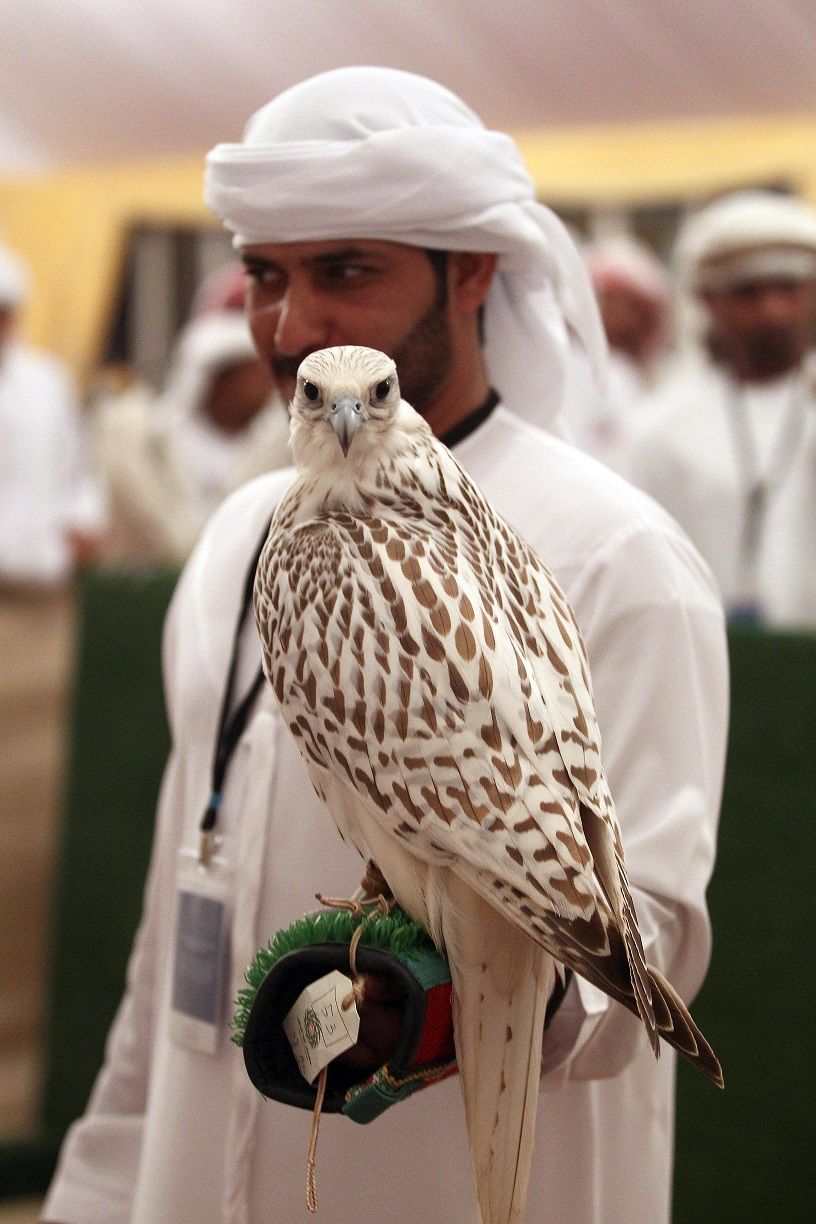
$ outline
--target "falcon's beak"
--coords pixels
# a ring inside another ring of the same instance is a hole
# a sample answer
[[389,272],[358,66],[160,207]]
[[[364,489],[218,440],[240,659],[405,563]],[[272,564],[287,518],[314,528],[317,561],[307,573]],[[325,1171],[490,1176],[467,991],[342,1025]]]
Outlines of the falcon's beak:
[[328,419],[335,432],[344,455],[347,455],[354,437],[362,425],[368,418],[368,413],[360,400],[350,395],[340,397],[332,401]]

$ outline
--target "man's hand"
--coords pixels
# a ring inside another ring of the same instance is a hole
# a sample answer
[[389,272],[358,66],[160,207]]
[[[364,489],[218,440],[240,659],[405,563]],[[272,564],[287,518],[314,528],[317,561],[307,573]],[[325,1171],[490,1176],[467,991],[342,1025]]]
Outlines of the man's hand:
[[[387,1062],[395,1050],[402,1027],[405,998],[405,992],[392,980],[383,974],[367,974],[362,976],[363,996],[357,1006],[360,1017],[360,1029],[357,1043],[335,1060],[341,1064],[352,1067],[366,1074],[373,1072]],[[567,970],[564,978],[558,976],[546,1011],[545,1028],[549,1025],[562,1001],[572,976],[571,971]]]
[[382,974],[366,974],[362,976],[363,990],[362,1000],[357,1004],[361,1022],[357,1044],[336,1059],[338,1063],[355,1068],[367,1074],[376,1070],[389,1060],[395,1050],[401,1030],[406,993],[392,979]]

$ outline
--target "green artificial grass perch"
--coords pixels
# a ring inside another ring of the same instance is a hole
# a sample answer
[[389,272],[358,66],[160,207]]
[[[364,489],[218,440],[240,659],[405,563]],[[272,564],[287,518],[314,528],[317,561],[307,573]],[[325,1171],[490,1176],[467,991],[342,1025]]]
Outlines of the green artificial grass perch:
[[270,943],[259,949],[245,974],[246,986],[239,991],[236,1002],[236,1012],[231,1024],[233,1031],[231,1039],[237,1046],[242,1047],[248,1017],[260,985],[269,971],[283,956],[307,946],[328,943],[349,944],[356,928],[365,920],[365,926],[360,941],[362,945],[379,949],[398,957],[414,952],[435,952],[433,942],[425,931],[398,907],[393,907],[387,915],[369,913],[364,916],[340,909],[321,910],[298,919],[287,928],[278,932]]

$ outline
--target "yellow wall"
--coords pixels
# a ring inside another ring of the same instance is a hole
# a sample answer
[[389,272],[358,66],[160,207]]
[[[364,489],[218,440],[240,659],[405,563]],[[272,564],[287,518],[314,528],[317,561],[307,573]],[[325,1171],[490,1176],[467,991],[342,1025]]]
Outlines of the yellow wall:
[[[129,230],[139,222],[214,225],[201,200],[203,158],[193,158],[114,167],[74,169],[36,178],[0,180],[0,232],[30,263],[33,280],[32,298],[23,321],[25,334],[34,342],[61,354],[84,379],[98,360],[118,284]],[[515,133],[542,198],[554,204],[589,207],[700,199],[737,186],[780,181],[790,183],[802,196],[816,202],[816,119],[788,117],[563,129]]]
[[685,200],[692,202],[736,187],[780,181],[788,183],[804,197],[816,203],[816,119],[791,117],[612,126],[515,133],[541,197],[554,204],[563,203],[609,205]]
[[53,350],[65,358],[83,380],[98,361],[119,282],[129,231],[138,223],[217,225],[202,203],[202,158],[129,166],[70,170],[38,178],[0,181],[0,229],[8,243],[29,261],[33,282],[31,298],[22,321],[23,332],[34,343]]

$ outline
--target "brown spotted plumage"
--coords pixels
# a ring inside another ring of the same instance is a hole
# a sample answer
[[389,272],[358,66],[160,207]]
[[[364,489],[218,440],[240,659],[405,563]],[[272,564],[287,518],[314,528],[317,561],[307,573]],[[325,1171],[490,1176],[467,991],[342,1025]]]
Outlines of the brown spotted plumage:
[[568,603],[546,567],[498,515],[421,418],[401,398],[391,359],[372,350],[340,347],[315,353],[301,365],[293,408],[292,443],[299,476],[279,506],[260,562],[255,598],[265,669],[317,789],[342,833],[380,867],[397,899],[446,949],[453,970],[458,1053],[483,1224],[522,1220],[532,1142],[543,1014],[556,963],[569,967],[640,1015],[656,1053],[661,1035],[718,1082],[722,1080],[716,1057],[670,985],[645,963],[612,799],[604,776],[584,645]]

